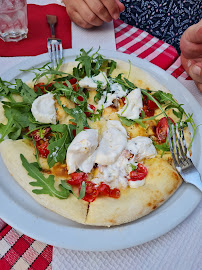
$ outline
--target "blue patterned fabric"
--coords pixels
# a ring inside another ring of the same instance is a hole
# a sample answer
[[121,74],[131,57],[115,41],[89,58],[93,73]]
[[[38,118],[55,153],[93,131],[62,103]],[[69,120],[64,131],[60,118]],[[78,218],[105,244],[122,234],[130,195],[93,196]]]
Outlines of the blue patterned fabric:
[[179,45],[181,36],[186,29],[193,24],[197,23],[202,17],[202,0],[141,0],[120,0],[125,6],[125,11],[121,13],[120,19],[126,23],[134,26],[142,30],[146,31],[152,35],[170,44],[180,53],[180,47]]

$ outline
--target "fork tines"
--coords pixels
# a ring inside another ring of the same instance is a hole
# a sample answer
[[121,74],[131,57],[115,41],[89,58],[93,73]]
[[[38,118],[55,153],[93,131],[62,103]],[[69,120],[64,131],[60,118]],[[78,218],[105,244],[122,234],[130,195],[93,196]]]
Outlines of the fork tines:
[[[167,132],[169,143],[170,149],[174,163],[176,167],[180,167],[188,165],[190,160],[189,157],[189,153],[187,148],[185,139],[183,129],[182,123],[180,123],[180,134],[179,132],[179,128],[177,122],[176,125],[172,124],[171,125],[171,129],[172,139],[170,134],[169,125],[167,128]],[[177,141],[176,139],[177,137]]]
[[60,39],[48,38],[48,50],[50,59],[54,67],[55,66],[58,64],[58,63],[61,58],[62,60],[62,53],[63,49],[62,47],[62,43]]

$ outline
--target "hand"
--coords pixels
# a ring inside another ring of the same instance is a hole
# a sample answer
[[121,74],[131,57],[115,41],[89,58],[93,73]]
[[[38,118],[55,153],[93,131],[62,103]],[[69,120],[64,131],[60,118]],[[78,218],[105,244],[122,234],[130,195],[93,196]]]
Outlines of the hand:
[[202,19],[200,22],[189,27],[183,34],[180,41],[181,55],[181,61],[183,66],[186,71],[195,82],[199,90],[202,92]]
[[66,9],[69,16],[71,20],[72,21],[83,28],[90,28],[94,26],[99,26],[103,24],[105,22],[109,22],[113,19],[118,19],[120,15],[120,14],[124,9],[124,5],[119,1],[121,0],[63,0],[64,4],[66,5]]

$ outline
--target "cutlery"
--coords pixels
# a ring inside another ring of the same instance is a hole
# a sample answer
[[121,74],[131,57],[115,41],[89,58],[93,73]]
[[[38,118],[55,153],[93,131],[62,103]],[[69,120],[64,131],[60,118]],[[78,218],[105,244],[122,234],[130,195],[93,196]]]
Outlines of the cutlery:
[[171,124],[171,128],[167,127],[167,131],[169,143],[169,145],[173,160],[175,166],[180,175],[183,179],[185,182],[190,183],[194,185],[199,189],[202,191],[202,184],[200,175],[190,158],[189,152],[186,145],[183,129],[182,123],[180,123],[180,128],[178,124],[174,125],[175,124]]
[[56,66],[59,62],[60,59],[62,59],[63,50],[62,46],[62,42],[61,39],[56,38],[55,35],[55,26],[57,22],[57,16],[53,15],[46,15],[47,19],[48,24],[49,23],[51,31],[51,36],[47,41],[48,51],[51,62],[53,66]]

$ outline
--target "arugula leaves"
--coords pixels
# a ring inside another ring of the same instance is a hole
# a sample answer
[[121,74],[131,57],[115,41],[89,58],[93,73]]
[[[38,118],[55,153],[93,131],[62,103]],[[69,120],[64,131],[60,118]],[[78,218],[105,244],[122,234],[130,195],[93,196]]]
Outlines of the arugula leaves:
[[61,125],[52,125],[51,128],[52,131],[56,131],[61,133],[60,135],[60,139],[55,136],[55,140],[51,142],[51,141],[47,148],[49,150],[49,154],[47,158],[47,161],[50,168],[54,166],[54,164],[58,162],[62,163],[65,159],[66,153],[70,143],[71,143],[71,133],[70,135],[71,129],[70,131],[67,125]]
[[76,195],[73,191],[72,186],[69,184],[68,184],[66,180],[62,180],[61,183],[61,185],[71,193],[78,199],[82,199],[85,195],[85,191],[86,189],[85,185],[85,181],[83,181],[81,186],[80,193],[78,197]]
[[59,71],[60,68],[62,64],[63,60],[64,59],[60,59],[59,62],[56,67],[52,67],[48,65],[51,63],[47,63],[41,67],[37,68],[31,68],[26,70],[22,70],[20,71],[28,72],[32,72],[36,75],[35,76],[33,79],[34,82],[36,82],[42,77],[46,77],[47,81],[47,84],[54,79],[57,75],[61,76],[66,74],[65,72]]
[[37,163],[29,163],[25,157],[21,154],[20,156],[22,163],[23,167],[27,170],[29,176],[37,180],[29,183],[31,186],[38,187],[38,189],[33,189],[32,192],[38,195],[39,194],[46,194],[52,197],[56,197],[60,199],[67,199],[71,192],[78,199],[82,199],[85,195],[85,182],[83,181],[80,191],[80,193],[78,197],[73,193],[72,187],[68,184],[67,184],[66,180],[62,180],[60,185],[59,186],[59,190],[54,187],[55,180],[53,175],[49,175],[47,179],[40,170]]
[[136,123],[143,127],[143,128],[147,128],[146,127],[143,122],[143,120],[146,120],[144,119],[137,119],[131,120],[133,119],[128,119],[125,117],[118,115],[118,116],[123,124],[126,126],[130,126],[135,124]]
[[64,199],[68,198],[69,194],[68,190],[66,189],[62,186],[60,186],[60,190],[57,190],[54,186],[55,181],[53,175],[49,175],[48,178],[45,178],[38,168],[34,163],[29,163],[23,155],[21,153],[20,157],[22,162],[23,167],[27,170],[29,176],[30,176],[36,180],[37,181],[35,181],[28,183],[32,186],[40,188],[41,189],[36,189],[32,190],[33,193],[38,194],[47,194],[53,197],[53,196],[58,198],[60,199]]
[[95,113],[90,116],[90,120],[94,121],[92,122],[100,121],[101,116],[102,116],[103,111],[103,107],[102,105],[102,109],[97,109],[96,113]]
[[74,117],[74,119],[70,119],[70,121],[74,122],[76,125],[76,134],[77,134],[83,130],[85,126],[86,127],[89,128],[88,121],[87,123],[87,118],[85,114],[79,106],[75,107],[77,108],[68,109],[67,107],[63,106],[64,111],[73,117]]
[[[182,104],[178,104],[174,99],[172,94],[164,92],[160,90],[153,94],[153,97],[162,104],[165,104],[165,111],[167,111],[169,109],[173,108],[173,113],[181,120],[183,116],[184,112],[184,109],[182,108]],[[176,110],[177,108],[177,112]]]
[[112,75],[111,74],[116,67],[116,63],[114,60],[110,60],[106,59],[100,54],[98,52],[100,48],[93,54],[91,56],[90,53],[92,52],[92,48],[88,51],[86,51],[83,49],[80,50],[80,55],[74,60],[79,61],[79,63],[76,68],[73,69],[73,75],[78,78],[82,78],[86,76],[91,77],[94,75],[98,75],[102,70],[106,70],[108,71],[108,75]]
[[129,90],[128,91],[130,92],[138,87],[135,86],[135,85],[126,78],[124,76],[122,79],[122,74],[120,74],[116,77],[111,80],[115,83],[119,83],[122,87],[123,91]]

